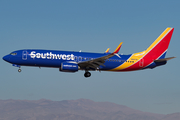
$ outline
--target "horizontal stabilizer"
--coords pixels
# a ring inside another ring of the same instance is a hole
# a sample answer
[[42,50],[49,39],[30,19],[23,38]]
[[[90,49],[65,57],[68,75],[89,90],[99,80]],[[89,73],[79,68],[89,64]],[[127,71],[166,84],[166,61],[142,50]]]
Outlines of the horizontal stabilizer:
[[177,57],[171,57],[162,59],[154,60],[154,62],[162,62],[167,61],[171,59],[172,59]]

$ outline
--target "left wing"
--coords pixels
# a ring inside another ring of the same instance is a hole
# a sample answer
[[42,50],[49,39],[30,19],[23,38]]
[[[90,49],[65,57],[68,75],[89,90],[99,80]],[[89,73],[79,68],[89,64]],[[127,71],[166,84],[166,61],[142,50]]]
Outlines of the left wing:
[[90,59],[92,60],[84,61],[77,64],[81,67],[79,68],[84,68],[88,70],[89,68],[93,68],[93,69],[97,70],[101,67],[98,67],[102,65],[102,66],[106,66],[104,65],[105,61],[106,60],[112,57],[118,53],[120,49],[123,42],[121,42],[113,53],[94,59]]

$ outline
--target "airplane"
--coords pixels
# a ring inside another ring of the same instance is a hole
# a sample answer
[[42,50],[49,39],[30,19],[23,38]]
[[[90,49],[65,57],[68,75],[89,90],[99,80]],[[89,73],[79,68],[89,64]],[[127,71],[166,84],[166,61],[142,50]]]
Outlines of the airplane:
[[78,71],[79,70],[83,70],[85,71],[84,76],[89,78],[92,74],[88,71],[115,71],[117,72],[128,71],[143,70],[148,68],[152,69],[158,66],[164,65],[166,64],[168,60],[175,58],[176,57],[173,57],[165,58],[170,41],[174,30],[174,28],[167,27],[165,30],[147,49],[141,52],[130,54],[128,55],[118,54],[122,44],[122,41],[118,46],[113,53],[109,53],[109,48],[103,53],[78,52],[70,51],[47,50],[37,49],[27,49],[19,50],[12,52],[9,54],[3,57],[3,61],[4,60],[12,64],[16,67],[19,67],[18,72],[21,72],[21,66],[47,67],[58,68],[59,68],[59,71],[66,72],[71,72],[73,73]]

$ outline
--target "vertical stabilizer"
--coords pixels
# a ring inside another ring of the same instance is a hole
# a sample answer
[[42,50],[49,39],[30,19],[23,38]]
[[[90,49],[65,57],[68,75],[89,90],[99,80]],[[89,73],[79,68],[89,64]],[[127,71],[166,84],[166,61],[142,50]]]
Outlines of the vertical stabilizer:
[[146,56],[155,60],[160,59],[165,58],[166,53],[171,39],[172,33],[173,35],[174,28],[169,28],[171,27],[167,28],[166,29],[153,43],[147,48],[145,52],[146,52]]
[[166,29],[152,44],[144,51],[137,53],[132,54],[130,58],[126,61],[135,60],[137,60],[133,63],[129,62],[126,62],[115,69],[114,70],[130,71],[133,70],[141,69],[145,68],[153,63],[154,61],[159,62],[160,59],[166,62],[168,60],[173,58],[169,58],[165,59],[165,56],[171,39],[174,29],[169,27],[170,28],[166,28]]

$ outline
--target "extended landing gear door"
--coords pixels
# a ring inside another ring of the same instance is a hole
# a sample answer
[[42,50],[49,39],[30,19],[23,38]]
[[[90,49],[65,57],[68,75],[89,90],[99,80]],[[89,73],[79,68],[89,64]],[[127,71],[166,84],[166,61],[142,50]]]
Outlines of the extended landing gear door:
[[23,60],[27,60],[27,51],[23,51],[22,54],[22,58]]

